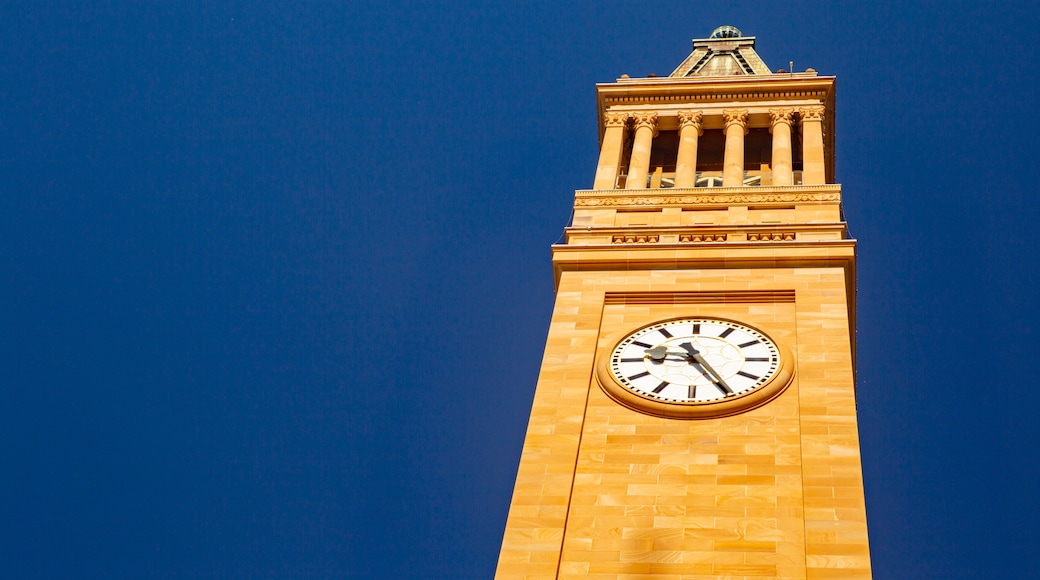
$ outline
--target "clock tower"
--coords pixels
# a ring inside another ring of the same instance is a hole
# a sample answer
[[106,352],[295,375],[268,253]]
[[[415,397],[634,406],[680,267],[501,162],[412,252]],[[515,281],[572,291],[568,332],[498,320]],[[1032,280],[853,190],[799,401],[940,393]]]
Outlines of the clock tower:
[[692,53],[668,77],[628,78],[597,86],[600,153],[592,189],[575,191],[574,216],[563,243],[553,247],[556,301],[498,564],[497,579],[656,578],[682,580],[726,578],[867,578],[871,576],[856,413],[855,384],[855,241],[850,239],[841,212],[841,186],[834,181],[835,78],[814,72],[771,71],[755,51],[755,39],[723,25],[705,39],[694,40]]

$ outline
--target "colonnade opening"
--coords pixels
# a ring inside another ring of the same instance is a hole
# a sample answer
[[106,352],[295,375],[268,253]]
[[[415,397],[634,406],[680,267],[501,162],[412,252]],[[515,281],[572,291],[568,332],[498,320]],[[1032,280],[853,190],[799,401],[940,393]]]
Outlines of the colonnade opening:
[[[772,135],[767,127],[749,128],[744,143],[743,186],[772,186]],[[723,181],[726,136],[723,129],[705,129],[698,139],[695,188],[722,187]],[[680,135],[678,130],[661,130],[653,139],[645,188],[675,188],[676,161],[679,149]],[[803,166],[801,140],[800,135],[795,131],[792,136],[792,158],[793,184],[801,184]],[[633,139],[630,133],[625,141],[621,165],[616,187],[621,189],[630,188],[627,184],[633,144]]]
[[675,116],[666,116],[653,112],[611,113],[603,144],[600,167],[597,172],[597,187],[621,189],[738,187],[803,185],[826,182],[822,137],[822,107],[807,107],[804,111],[791,108],[772,108],[767,113],[737,109],[729,109],[709,115],[700,111],[681,111]]

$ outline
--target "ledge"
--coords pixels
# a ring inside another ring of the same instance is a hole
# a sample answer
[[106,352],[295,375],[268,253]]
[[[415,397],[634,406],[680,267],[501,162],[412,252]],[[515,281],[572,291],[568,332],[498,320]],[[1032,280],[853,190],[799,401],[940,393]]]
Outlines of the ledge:
[[674,267],[686,267],[709,256],[724,255],[733,258],[744,256],[767,257],[771,260],[784,260],[793,259],[803,261],[807,258],[839,256],[844,259],[855,255],[856,239],[838,240],[775,241],[771,242],[684,243],[571,245],[555,244],[551,247],[555,264],[564,261],[590,262],[605,261],[626,263],[628,269],[641,269],[635,264],[645,255],[650,261],[658,262],[660,257],[666,257]]
[[840,240],[786,241],[768,242],[680,243],[575,245],[552,245],[552,259],[557,286],[563,271],[577,271],[711,269],[754,268],[837,267],[845,268],[848,274],[854,272],[856,240],[852,239]]
[[620,207],[720,205],[758,205],[802,203],[832,203],[841,201],[841,184],[817,185],[738,187],[641,189],[575,190],[575,207]]
[[[838,241],[847,239],[847,228],[844,222],[827,223],[715,224],[664,226],[572,226],[565,228],[566,244],[587,247],[606,246],[593,240],[601,239],[607,236],[611,238],[610,247],[631,243],[650,244],[659,247],[671,240],[679,242],[685,247],[690,243],[705,242],[721,243],[746,241],[760,243],[780,241]],[[615,239],[621,236],[639,238],[631,241]]]
[[740,75],[729,77],[704,77],[700,76],[680,77],[662,77],[619,79],[615,83],[597,83],[597,99],[601,106],[607,102],[616,103],[623,100],[635,102],[659,102],[670,97],[692,102],[700,100],[709,101],[757,100],[789,98],[793,96],[810,95],[817,98],[828,99],[834,95],[835,76],[801,73],[776,73],[767,75]]

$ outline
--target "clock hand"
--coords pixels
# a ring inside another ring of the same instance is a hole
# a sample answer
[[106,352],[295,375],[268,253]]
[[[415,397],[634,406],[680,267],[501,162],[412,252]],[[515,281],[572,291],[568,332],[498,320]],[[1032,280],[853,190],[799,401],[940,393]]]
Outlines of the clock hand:
[[687,352],[691,360],[705,369],[712,375],[714,381],[727,396],[734,395],[734,391],[729,387],[721,376],[714,368],[710,366],[700,353],[693,347],[691,343],[688,342],[678,345]]
[[645,353],[653,360],[659,362],[663,361],[669,353],[667,347],[663,345],[659,345],[645,350]]
[[652,360],[656,362],[662,362],[669,356],[676,356],[686,358],[688,358],[688,353],[681,351],[673,351],[664,345],[660,345],[644,350],[645,354]]

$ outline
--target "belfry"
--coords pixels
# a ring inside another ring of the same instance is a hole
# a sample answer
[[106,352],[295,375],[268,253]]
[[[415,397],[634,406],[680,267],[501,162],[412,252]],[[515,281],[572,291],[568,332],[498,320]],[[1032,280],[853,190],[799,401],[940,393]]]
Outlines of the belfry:
[[835,79],[815,72],[771,71],[755,51],[755,39],[725,25],[705,39],[694,40],[692,53],[667,77],[622,78],[597,86],[600,153],[592,189],[575,191],[573,220],[553,252],[556,299],[495,578],[504,579],[651,578],[693,580],[723,578],[871,578],[855,400],[855,240],[849,239],[834,174]]

